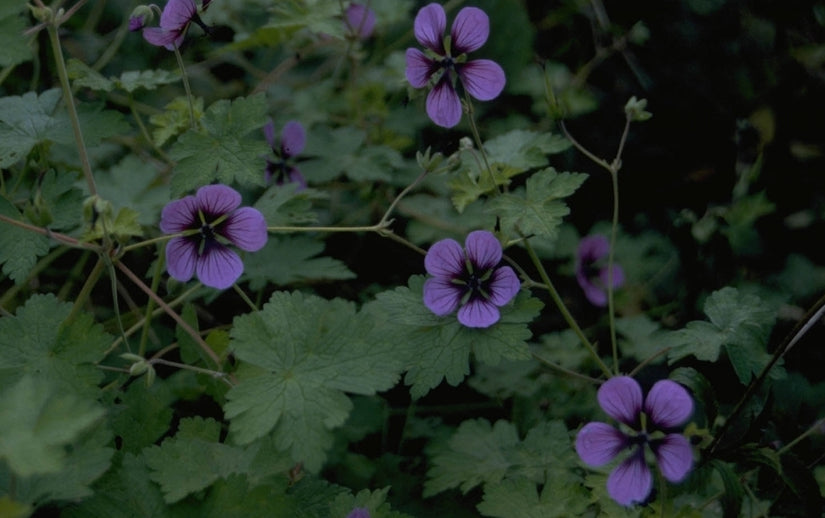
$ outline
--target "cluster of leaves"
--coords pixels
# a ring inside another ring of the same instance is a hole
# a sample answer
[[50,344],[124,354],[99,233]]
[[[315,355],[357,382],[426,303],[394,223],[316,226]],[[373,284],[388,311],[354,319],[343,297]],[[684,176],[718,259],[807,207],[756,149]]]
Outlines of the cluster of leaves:
[[[0,325],[0,516],[132,517],[223,516],[346,517],[354,508],[367,508],[372,518],[419,516],[714,516],[818,514],[822,507],[821,423],[825,384],[786,355],[809,328],[782,343],[800,304],[825,287],[824,271],[802,254],[788,255],[786,265],[759,283],[747,275],[696,287],[680,263],[679,245],[647,223],[577,225],[573,211],[594,174],[577,172],[576,148],[547,115],[577,116],[597,108],[597,97],[561,62],[531,66],[538,26],[584,19],[575,3],[537,25],[529,20],[546,6],[507,0],[478,1],[491,18],[491,39],[485,49],[509,74],[503,100],[472,107],[475,120],[452,131],[435,130],[424,114],[422,97],[404,84],[404,46],[415,44],[410,27],[418,4],[409,0],[370,0],[378,21],[375,34],[363,41],[346,32],[340,0],[212,1],[202,17],[212,29],[207,37],[191,26],[181,51],[193,97],[185,95],[176,55],[127,32],[131,1],[119,0],[59,9],[8,3],[0,14]],[[604,418],[594,396],[602,365],[613,364],[646,382],[667,376],[690,389],[697,409],[685,433],[696,446],[696,470],[683,485],[664,487],[646,504],[624,509],[604,489],[610,468],[587,469],[572,449],[575,433],[585,421]],[[265,217],[271,231],[265,248],[246,256],[237,291],[219,292],[166,279],[158,220],[165,204],[215,181],[232,186]],[[525,284],[493,327],[465,328],[453,316],[437,317],[422,304],[424,262],[416,250],[449,236],[460,241],[476,228],[494,231]],[[724,240],[732,253],[752,257],[762,248],[755,223],[775,213],[777,206],[755,185],[761,161],[742,173],[728,200],[700,216],[684,210],[675,221],[690,224],[691,247]],[[573,279],[581,233],[616,233],[614,252],[627,277],[609,317],[587,306]],[[271,117],[279,127],[292,118],[307,126],[307,145],[298,164],[310,186],[267,185],[263,170],[271,151],[261,128]],[[554,288],[538,278],[549,270],[583,327],[573,330],[559,316]],[[628,124],[650,119],[645,102],[632,98],[626,109]],[[641,39],[636,24],[607,53]],[[597,345],[592,355],[582,344],[583,336]],[[363,232],[394,239],[368,241]]]

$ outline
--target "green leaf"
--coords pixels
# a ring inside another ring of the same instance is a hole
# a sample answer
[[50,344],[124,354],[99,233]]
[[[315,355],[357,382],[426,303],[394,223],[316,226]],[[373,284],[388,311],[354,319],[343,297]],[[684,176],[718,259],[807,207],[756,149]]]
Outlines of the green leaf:
[[344,35],[344,25],[341,21],[341,5],[335,0],[315,0],[308,2],[286,2],[277,4],[273,9],[273,20],[266,27],[286,29],[306,29],[311,33],[324,34],[341,39]]
[[540,495],[537,491],[536,483],[528,480],[505,480],[498,483],[485,485],[483,501],[476,507],[482,515],[499,518],[511,518],[515,516],[522,518],[550,518],[559,517],[582,516],[590,504],[590,497],[588,492],[578,484],[573,484],[563,478],[549,478]]
[[281,226],[316,223],[318,218],[313,208],[313,201],[327,199],[327,194],[311,188],[298,190],[298,184],[291,183],[283,185],[273,185],[269,187],[254,205],[263,215],[269,226]]
[[469,359],[472,352],[481,363],[496,365],[502,358],[518,360],[531,358],[526,341],[532,336],[528,326],[540,311],[543,303],[522,291],[511,304],[501,308],[501,320],[490,327],[482,329],[465,327],[458,322],[455,315],[440,317],[432,313],[422,302],[423,276],[412,276],[409,281],[409,287],[401,287],[377,295],[375,301],[368,304],[364,309],[376,315],[376,320],[394,323],[389,335],[399,355],[406,356],[409,367],[405,379],[414,398],[420,398],[444,379],[451,385],[458,385],[470,371]]
[[555,238],[563,217],[569,214],[569,209],[562,199],[571,195],[578,189],[587,177],[584,173],[557,173],[552,167],[535,173],[527,180],[525,190],[502,194],[490,200],[485,212],[500,216],[503,231],[514,237],[520,234],[551,238]]
[[263,93],[247,98],[238,98],[233,101],[219,100],[209,107],[200,122],[201,129],[191,129],[179,137],[168,154],[177,162],[171,182],[172,194],[177,197],[197,188],[218,181],[225,184],[235,183],[246,186],[263,186],[265,182],[264,173],[265,162],[263,158],[270,151],[261,131],[256,139],[248,136],[253,130],[259,130],[266,120],[267,107]]
[[75,58],[71,58],[67,60],[66,66],[68,76],[73,82],[75,87],[86,87],[98,91],[110,92],[113,88],[113,82],[105,77],[95,70],[90,67],[85,63]]
[[387,487],[379,490],[372,491],[365,489],[360,491],[355,495],[344,493],[338,494],[329,506],[329,516],[334,517],[345,517],[356,508],[367,508],[370,518],[412,518],[407,514],[391,510],[390,504],[385,502],[390,488]]
[[[0,262],[3,266],[2,271],[18,285],[24,282],[37,261],[38,257],[45,255],[49,249],[49,240],[44,236],[5,222],[0,222]],[[22,221],[21,215],[13,205],[0,195],[0,214],[14,220]]]
[[[189,108],[189,100],[185,97],[177,97],[164,106],[164,112],[150,116],[149,120],[152,125],[156,126],[152,132],[152,137],[156,146],[161,147],[173,137],[184,132],[191,127],[191,122]],[[203,98],[197,97],[192,102],[195,120],[200,120],[203,116]]]
[[349,270],[343,262],[329,257],[316,257],[324,250],[324,243],[315,239],[304,236],[286,236],[281,238],[271,236],[263,249],[245,258],[244,271],[245,278],[250,280],[250,288],[254,291],[260,290],[269,282],[282,286],[315,280],[341,280],[355,278],[355,274]]
[[157,171],[151,163],[141,161],[136,155],[130,154],[108,170],[99,172],[95,176],[99,196],[110,202],[115,209],[130,208],[138,213],[138,223],[148,226],[157,224],[163,207],[170,199],[169,188],[167,184],[158,181]]
[[0,67],[10,67],[31,60],[34,55],[31,42],[33,38],[22,35],[28,27],[27,18],[19,15],[26,3],[20,2],[8,2],[0,15]]
[[230,435],[242,445],[270,433],[274,434],[279,448],[290,451],[294,460],[303,462],[310,471],[318,471],[332,440],[331,430],[343,424],[353,406],[345,392],[368,395],[391,387],[397,379],[401,367],[398,355],[384,336],[389,330],[379,326],[367,315],[356,313],[353,304],[337,299],[330,301],[297,293],[276,292],[259,312],[236,317],[231,334],[231,346],[236,357],[244,362],[237,373],[239,383],[228,392],[224,412],[230,423]]
[[141,88],[149,90],[154,90],[159,86],[175,82],[180,81],[180,73],[159,69],[157,70],[150,70],[128,71],[122,72],[119,78],[113,78],[112,81],[120,88],[130,93]]
[[32,475],[58,472],[65,466],[66,446],[76,440],[83,431],[88,429],[102,418],[104,411],[94,400],[81,398],[72,393],[60,392],[46,379],[27,375],[0,394],[3,404],[0,408],[0,429],[4,430],[0,438],[0,455],[18,476],[27,477]]
[[316,125],[308,137],[307,146],[303,154],[312,158],[302,162],[299,167],[303,174],[312,182],[324,182],[329,181],[343,174],[348,178],[359,181],[389,181],[393,179],[394,172],[404,166],[404,161],[399,152],[386,146],[376,145],[366,145],[366,134],[363,130],[352,127],[342,127],[331,129]]
[[658,362],[666,357],[662,352],[666,346],[661,340],[662,332],[660,325],[645,314],[641,314],[622,318],[616,320],[616,328],[621,337],[619,348],[624,356],[632,357],[639,361],[647,360],[656,356],[653,362]]
[[175,399],[166,383],[156,383],[149,387],[142,383],[132,383],[119,397],[113,409],[110,421],[113,431],[120,439],[120,451],[138,454],[144,447],[152,445],[168,431],[173,415],[171,405]]
[[559,421],[541,423],[531,430],[522,442],[519,438],[515,425],[502,419],[491,426],[487,420],[477,419],[463,422],[446,444],[436,444],[424,488],[424,497],[431,496],[452,488],[459,488],[464,493],[479,485],[497,484],[506,479],[526,480],[534,484],[556,477],[566,478],[570,469],[575,468],[577,463],[567,428]]
[[175,437],[167,439],[159,446],[151,446],[143,450],[143,455],[150,472],[151,479],[160,485],[166,502],[173,503],[192,493],[205,489],[220,478],[225,478],[234,473],[244,473],[248,469],[254,450],[245,451],[238,447],[217,442],[220,431],[220,424],[212,419],[196,418],[182,419],[178,433]]
[[51,89],[45,91],[38,96],[35,92],[29,92],[21,96],[8,96],[0,98],[0,167],[8,167],[25,157],[34,146],[41,141],[47,139],[57,124],[53,114],[61,95],[59,89]]
[[[767,341],[775,319],[775,311],[756,296],[741,293],[735,288],[727,287],[711,294],[705,302],[704,311],[711,322],[699,321],[689,322],[684,329],[672,333],[667,339],[673,347],[668,356],[670,364],[690,355],[704,361],[717,361],[722,350],[726,351],[741,383],[745,384],[766,365],[770,358],[765,349]],[[774,376],[781,375],[780,371],[775,371]]]
[[23,307],[18,308],[16,315],[0,318],[0,390],[9,387],[28,374],[50,380],[58,391],[97,395],[97,383],[102,379],[102,371],[92,364],[100,360],[112,341],[112,337],[104,333],[101,326],[94,324],[91,314],[82,311],[73,321],[64,322],[71,312],[72,305],[58,300],[54,295],[33,295]]

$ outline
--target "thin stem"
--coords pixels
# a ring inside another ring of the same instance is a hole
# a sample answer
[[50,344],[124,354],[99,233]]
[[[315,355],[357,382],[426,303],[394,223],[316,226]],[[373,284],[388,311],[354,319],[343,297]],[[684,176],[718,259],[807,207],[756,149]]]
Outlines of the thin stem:
[[179,50],[177,46],[174,47],[174,53],[181,72],[182,80],[187,98],[190,117],[190,124],[193,129],[196,127],[193,98],[190,87],[187,74],[183,60]]
[[192,327],[176,312],[127,267],[121,262],[117,262],[116,267],[125,273],[130,280],[152,299],[172,318],[194,339],[215,364],[216,366],[220,367],[221,361],[219,357]]
[[148,364],[159,364],[208,375],[218,379],[222,381],[231,387],[234,385],[228,377],[227,373],[198,367],[158,358],[148,360]]
[[61,45],[60,43],[57,29],[59,22],[55,21],[47,25],[47,30],[55,58],[56,66],[64,98],[68,112],[82,169],[90,195],[97,195],[97,190],[83,136],[77,111],[75,106]]
[[82,307],[84,305],[102,273],[105,266],[105,262],[102,257],[98,257],[98,260],[92,270],[89,274],[80,292],[77,296],[71,311],[66,320],[70,321],[76,318]]
[[70,236],[52,231],[48,228],[35,226],[13,218],[0,214],[0,222],[5,222],[23,229],[41,234],[60,243],[75,248],[79,248],[99,252],[99,247],[93,244],[82,242]]
[[[142,331],[138,348],[138,356],[145,356],[148,341],[154,307],[154,301],[150,298],[147,303],[144,313]],[[161,278],[165,259],[165,254],[158,254],[158,258],[156,262],[155,269],[153,273],[151,289],[154,293],[157,293]],[[124,343],[129,346],[124,332]]]
[[617,171],[610,171],[613,195],[613,211],[612,216],[610,242],[608,254],[607,279],[608,316],[610,337],[614,368],[614,372],[618,375],[619,371],[618,348],[616,326],[614,295],[614,253],[618,226],[619,206],[619,193],[618,176]]
[[255,312],[259,311],[258,307],[255,304],[239,286],[235,282],[232,286],[234,291],[238,294],[247,305]]
[[550,361],[536,353],[531,353],[532,357],[548,367],[552,369],[560,372],[566,375],[587,381],[589,383],[600,384],[601,380],[570,370]]
[[543,265],[531,245],[528,239],[524,239],[524,243],[528,253],[533,263],[536,267],[542,280],[546,286],[548,292],[570,328],[574,331],[580,341],[588,350],[604,374],[609,378],[613,375],[608,367],[601,359],[593,346],[584,334],[582,330],[569,311],[552,283]]
[[468,92],[465,91],[465,98],[468,111],[468,120],[475,143],[482,157],[486,169],[489,175],[493,187],[497,193],[501,192],[500,187],[497,183],[482,143],[477,125],[474,118],[474,110],[472,102]]
[[818,420],[810,427],[801,434],[784,446],[777,451],[777,455],[781,456],[786,453],[791,449],[797,444],[807,437],[813,433],[822,433],[823,427],[825,423],[825,418],[823,418]]
[[612,167],[605,160],[596,156],[578,142],[568,130],[563,120],[559,120],[559,126],[565,136],[575,148],[596,164],[610,171]]

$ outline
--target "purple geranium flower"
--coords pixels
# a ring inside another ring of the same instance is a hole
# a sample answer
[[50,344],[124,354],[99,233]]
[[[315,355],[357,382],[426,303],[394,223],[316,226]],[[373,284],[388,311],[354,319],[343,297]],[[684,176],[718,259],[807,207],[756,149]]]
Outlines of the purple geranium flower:
[[500,94],[506,82],[504,71],[496,62],[486,59],[467,61],[466,53],[476,50],[486,42],[489,34],[489,19],[483,10],[473,7],[465,7],[459,11],[452,25],[449,38],[443,37],[446,27],[446,15],[442,5],[432,3],[419,10],[414,22],[414,33],[417,41],[427,49],[426,54],[418,49],[408,48],[406,52],[406,77],[414,88],[423,88],[431,81],[435,83],[426,100],[426,109],[429,116],[437,125],[448,128],[457,125],[461,117],[461,103],[454,87],[456,75],[466,91],[473,97],[482,101],[492,100]]
[[228,242],[243,250],[252,252],[261,249],[267,241],[267,229],[264,217],[258,210],[250,207],[237,208],[241,202],[241,194],[226,185],[208,185],[200,188],[194,196],[188,196],[168,203],[162,211],[160,227],[163,232],[183,234],[171,239],[166,247],[167,268],[170,275],[181,282],[187,282],[196,272],[199,279],[204,285],[219,289],[230,287],[239,277],[243,271],[243,264],[239,256],[223,243]]
[[458,319],[461,324],[468,327],[484,328],[492,325],[500,319],[499,307],[505,305],[516,295],[520,288],[520,281],[510,266],[497,267],[502,257],[502,246],[493,234],[487,231],[473,231],[466,237],[464,250],[454,239],[445,239],[437,242],[431,246],[425,257],[425,268],[433,277],[426,281],[423,288],[424,304],[434,313],[440,316],[449,314],[458,309]]
[[684,435],[670,432],[685,422],[693,412],[693,401],[685,388],[670,380],[661,380],[654,384],[644,401],[641,388],[633,378],[625,376],[608,379],[598,390],[598,400],[601,407],[607,414],[632,430],[629,434],[602,422],[590,422],[579,431],[576,440],[576,451],[586,464],[595,467],[608,463],[624,450],[631,449],[630,456],[612,471],[607,481],[608,494],[620,504],[627,506],[647,500],[652,488],[652,474],[645,461],[644,444],[648,445],[655,455],[659,469],[665,479],[671,482],[680,482],[686,477],[693,465],[693,457],[690,443]]
[[361,4],[355,3],[351,3],[346,10],[344,21],[349,33],[354,36],[360,39],[367,39],[372,35],[376,21],[375,12],[371,9]]
[[274,178],[275,184],[282,185],[289,182],[299,184],[299,190],[307,188],[307,183],[300,171],[294,164],[294,158],[304,149],[306,141],[306,133],[304,127],[297,121],[290,121],[286,123],[281,132],[280,145],[276,144],[274,123],[270,120],[264,127],[265,137],[276,158],[275,160],[267,159],[267,164],[265,170],[265,177],[268,184]]
[[[604,235],[594,235],[583,238],[580,242],[577,250],[576,267],[576,277],[579,284],[584,291],[586,297],[593,305],[604,307],[607,303],[607,295],[606,288],[609,283],[609,270],[607,266],[599,266],[598,262],[609,254],[609,241]],[[612,269],[613,287],[617,288],[624,283],[624,272],[619,265],[614,264]]]
[[[180,47],[190,23],[197,23],[206,33],[210,32],[209,28],[202,22],[199,16],[195,0],[169,0],[161,13],[159,27],[143,28],[143,37],[152,45],[165,47],[170,51]],[[211,0],[202,0],[202,10],[206,10]],[[133,22],[130,18],[130,30]],[[138,22],[134,23],[136,27]]]
[[354,508],[347,516],[347,518],[370,518],[370,514],[368,508],[364,507]]

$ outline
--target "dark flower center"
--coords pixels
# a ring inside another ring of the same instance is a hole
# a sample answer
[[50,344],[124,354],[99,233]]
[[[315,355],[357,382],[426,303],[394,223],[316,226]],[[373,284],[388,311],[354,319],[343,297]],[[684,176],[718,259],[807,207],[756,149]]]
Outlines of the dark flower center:
[[468,263],[468,267],[464,274],[459,278],[454,279],[454,283],[462,287],[464,291],[463,299],[463,303],[479,299],[489,299],[489,283],[494,269],[481,272]]
[[205,223],[200,227],[200,232],[202,237],[204,241],[211,241],[216,239],[215,231],[211,224]]

